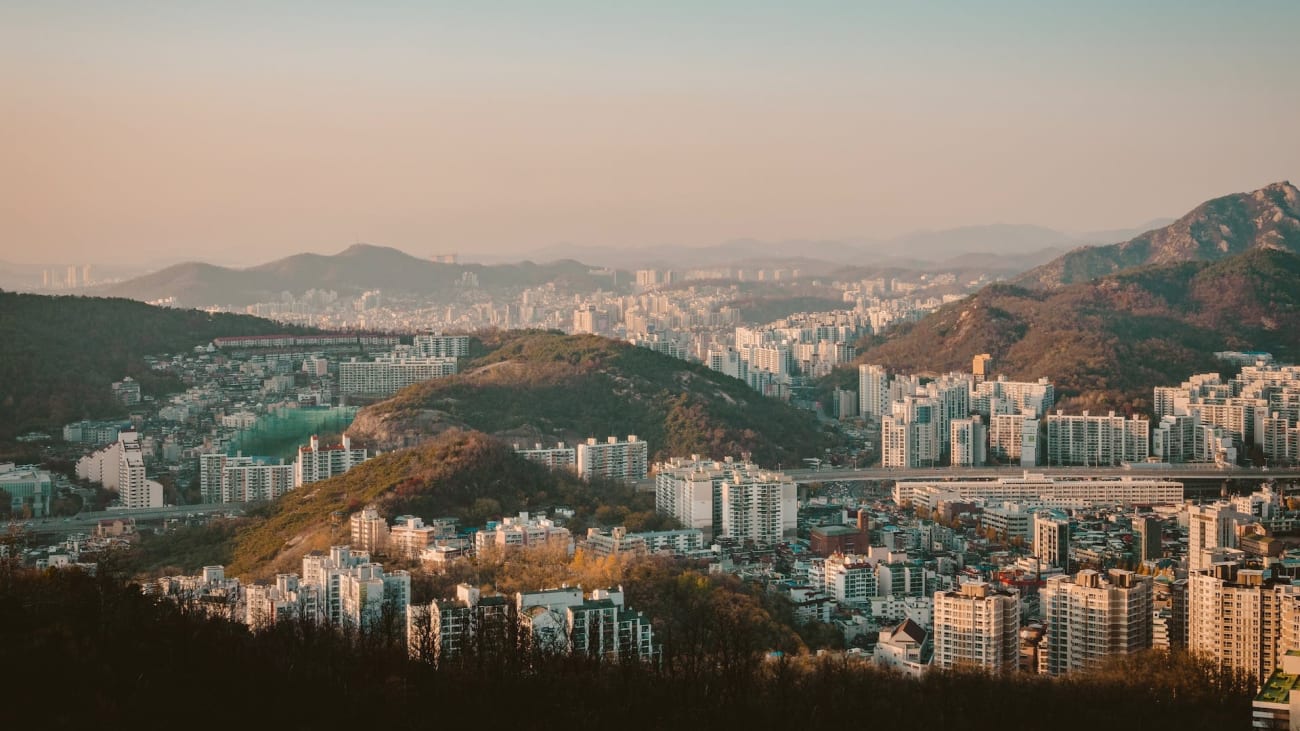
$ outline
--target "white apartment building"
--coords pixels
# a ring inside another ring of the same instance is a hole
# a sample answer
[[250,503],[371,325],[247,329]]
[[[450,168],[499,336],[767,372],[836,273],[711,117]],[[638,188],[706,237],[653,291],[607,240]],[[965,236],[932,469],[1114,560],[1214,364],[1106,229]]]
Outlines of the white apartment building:
[[532,517],[526,512],[522,512],[516,517],[506,517],[500,522],[490,522],[484,529],[474,534],[474,545],[476,552],[482,552],[494,547],[501,549],[536,547],[547,545],[559,545],[565,547],[568,555],[572,556],[574,552],[574,542],[569,530],[558,525],[547,517]]
[[597,558],[622,555],[645,555],[648,551],[645,539],[634,533],[628,533],[626,527],[618,526],[604,532],[598,528],[589,528],[583,547],[585,553]]
[[377,357],[372,363],[355,360],[340,363],[338,369],[339,391],[343,394],[392,395],[403,388],[422,381],[454,375],[457,371],[457,359],[448,357],[405,357],[390,355]]
[[1238,513],[1231,503],[1217,502],[1212,504],[1188,506],[1188,544],[1187,555],[1189,572],[1205,571],[1211,569],[1217,550],[1237,547],[1236,528],[1239,519],[1249,519]]
[[677,530],[651,531],[629,534],[643,540],[648,551],[652,553],[667,551],[679,556],[685,556],[697,553],[704,550],[703,532],[699,530],[687,529],[675,529]]
[[1150,423],[1137,417],[1126,419],[1112,411],[1105,416],[1091,415],[1086,410],[1080,415],[1066,415],[1060,410],[1046,417],[1046,439],[1045,460],[1047,465],[1056,466],[1076,465],[1083,466],[1118,466],[1124,463],[1145,463],[1150,451]]
[[472,649],[488,653],[504,650],[515,645],[511,624],[510,603],[506,597],[498,595],[482,596],[479,589],[468,584],[459,584],[456,589],[456,598],[435,600],[427,605],[412,605],[409,610],[407,624],[407,641],[408,653],[412,658],[436,665]]
[[724,350],[710,349],[707,353],[706,365],[712,370],[737,379],[748,382],[748,364],[737,350],[730,348]]
[[936,399],[921,395],[910,395],[892,403],[890,415],[882,418],[882,466],[888,468],[909,468],[933,466],[938,464],[943,449],[939,433],[940,425],[940,406]]
[[357,465],[369,459],[368,449],[353,449],[350,437],[345,433],[339,445],[321,447],[319,438],[313,435],[308,445],[299,448],[297,459],[294,463],[294,487],[299,487],[345,473]]
[[432,525],[426,525],[420,517],[406,515],[395,517],[393,525],[389,528],[388,555],[417,560],[425,550],[434,545],[438,538],[448,537],[447,524],[436,523]]
[[119,487],[119,467],[122,448],[122,443],[120,437],[110,445],[80,458],[77,463],[75,470],[78,478],[101,484],[105,489],[117,491]]
[[1232,438],[1222,427],[1202,423],[1200,413],[1187,415],[1164,416],[1151,432],[1151,455],[1161,461],[1170,463],[1201,462],[1228,465],[1236,463],[1238,452]]
[[1033,549],[1042,566],[1056,568],[1069,569],[1070,526],[1068,518],[1063,514],[1050,510],[1035,512],[1033,520]]
[[950,460],[950,426],[953,420],[966,418],[972,413],[970,396],[974,383],[971,375],[963,373],[947,373],[925,385],[925,394],[933,403],[932,419],[936,425],[936,436],[940,443],[939,448],[941,460]]
[[1055,403],[1054,385],[1044,377],[1035,382],[1018,382],[1006,380],[1002,375],[995,380],[986,380],[975,385],[971,401],[972,410],[987,418],[1002,414],[1019,414],[1038,419],[1047,414]]
[[672,516],[687,529],[700,530],[706,540],[711,540],[715,533],[721,530],[721,481],[725,478],[731,462],[704,461],[696,458],[690,461],[678,460],[656,466],[656,509],[658,513]]
[[877,562],[875,567],[876,579],[876,595],[882,597],[905,596],[919,598],[927,595],[932,585],[928,587],[926,570],[918,563],[892,559]]
[[796,486],[792,479],[780,472],[764,470],[749,462],[699,460],[696,456],[690,460],[677,459],[656,466],[656,509],[659,513],[673,516],[686,528],[700,530],[706,539],[727,538],[772,544],[795,532],[797,515]]
[[119,437],[120,444],[117,481],[119,497],[123,508],[146,508],[163,506],[163,489],[161,484],[147,479],[143,455],[137,432],[122,432]]
[[537,442],[532,449],[521,448],[516,444],[514,446],[516,453],[528,460],[541,464],[551,469],[567,469],[576,471],[576,449],[565,445],[563,442],[558,442],[554,447],[548,448]]
[[998,414],[990,417],[989,436],[989,457],[1003,463],[1019,464],[1026,467],[1036,466],[1039,458],[1038,439],[1040,428],[1040,420],[1024,414]]
[[1188,580],[1187,613],[1188,651],[1214,659],[1222,668],[1241,670],[1262,681],[1276,668],[1281,654],[1296,647],[1296,630],[1300,622],[1300,587],[1266,580],[1264,571],[1243,569],[1230,562],[1213,565],[1208,571],[1190,573]]
[[984,465],[987,460],[987,431],[980,416],[953,419],[950,423],[949,451],[951,466],[971,467]]
[[94,421],[85,420],[68,424],[63,427],[63,439],[68,442],[95,445],[105,445],[116,441],[126,422],[122,421]]
[[1033,513],[1016,503],[1009,503],[999,507],[987,507],[980,515],[980,523],[981,529],[993,531],[1007,541],[1018,538],[1027,543],[1031,543],[1033,538]]
[[697,529],[686,529],[632,533],[627,531],[625,527],[619,526],[606,531],[595,528],[589,528],[583,549],[591,555],[598,558],[624,554],[641,555],[663,551],[680,556],[695,554],[703,550],[703,532]]
[[838,602],[856,606],[869,606],[871,598],[877,595],[877,581],[875,565],[864,556],[849,554],[834,554],[826,559],[822,567],[824,574],[824,591]]
[[412,350],[417,355],[423,357],[450,358],[460,358],[469,356],[470,337],[466,335],[444,335],[440,333],[414,335]]
[[293,464],[257,462],[254,458],[237,455],[232,457],[222,454],[200,455],[200,488],[204,503],[220,503],[266,501],[274,500],[293,488],[294,468]]
[[531,639],[532,646],[540,651],[567,654],[580,654],[610,660],[632,658],[647,661],[654,659],[658,651],[653,641],[653,631],[648,618],[625,607],[623,588],[596,590],[587,595],[578,587],[516,594],[516,602],[522,632]]
[[1115,656],[1135,654],[1152,647],[1152,586],[1149,578],[1124,570],[1112,569],[1105,575],[1092,570],[1083,570],[1074,575],[1050,576],[1041,592],[1040,599],[1045,617],[1048,674],[1057,675],[1094,669]]
[[962,667],[979,668],[996,673],[1011,673],[1017,669],[1020,621],[1019,602],[1016,593],[995,591],[987,582],[963,583],[958,590],[936,592],[934,596],[934,653],[932,663],[935,667],[947,669]]
[[882,365],[862,364],[859,368],[859,412],[864,418],[877,421],[890,412],[889,377],[887,372]]
[[938,501],[945,499],[986,504],[1019,503],[1027,507],[1081,508],[1102,505],[1146,505],[1182,503],[1184,492],[1182,482],[1152,477],[1093,477],[1051,476],[1027,472],[1021,477],[1005,477],[993,479],[946,480],[897,480],[892,494],[897,505],[909,503],[932,510]]
[[333,546],[328,554],[315,550],[302,559],[302,574],[278,574],[274,584],[255,584],[244,588],[238,579],[225,579],[223,566],[205,566],[201,576],[163,578],[158,583],[158,591],[164,596],[197,598],[200,606],[211,615],[242,621],[256,629],[290,619],[358,631],[371,631],[385,624],[397,632],[408,625],[407,612],[410,600],[410,578],[406,571],[386,572],[382,566],[371,561],[368,552],[352,550],[349,546]]
[[303,586],[297,574],[277,574],[275,584],[267,585],[252,584],[243,587],[245,610],[244,623],[254,630],[266,628],[278,622],[295,620],[317,616],[318,593],[311,587]]
[[747,365],[748,374],[766,374],[775,383],[788,383],[794,372],[794,355],[793,346],[788,343],[766,343],[761,345],[737,346],[737,350]]
[[395,627],[407,627],[407,609],[410,603],[410,574],[405,571],[386,572],[381,564],[367,562],[340,573],[338,585],[340,614],[343,627],[369,631],[381,626],[381,622],[391,621]]
[[344,575],[371,563],[369,552],[354,550],[348,546],[332,546],[328,555],[316,550],[303,557],[302,564],[301,584],[313,588],[317,595],[314,605],[318,608],[316,615],[308,617],[311,621],[337,627],[342,626],[344,619],[342,600],[342,579]]
[[629,435],[624,441],[610,435],[605,442],[599,442],[594,438],[589,438],[586,442],[577,446],[576,459],[578,474],[586,479],[601,478],[629,481],[641,480],[647,476],[648,464],[648,443],[638,440],[637,435]]
[[386,520],[378,514],[377,509],[373,506],[367,506],[362,510],[352,515],[349,520],[351,541],[350,545],[359,551],[364,551],[370,553],[381,553],[387,550],[389,539],[389,529]]
[[723,481],[721,488],[722,510],[722,529],[721,536],[741,541],[752,541],[762,544],[773,544],[779,542],[786,534],[787,523],[792,532],[795,524],[791,518],[788,502],[796,497],[796,489],[793,480],[779,473],[762,472],[733,473],[729,479]]

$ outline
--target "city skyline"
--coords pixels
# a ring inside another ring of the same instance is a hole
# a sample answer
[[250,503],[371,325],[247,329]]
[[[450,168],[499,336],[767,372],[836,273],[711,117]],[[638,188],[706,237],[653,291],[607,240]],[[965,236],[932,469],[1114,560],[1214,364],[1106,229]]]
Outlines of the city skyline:
[[512,259],[559,247],[709,246],[736,239],[831,241],[884,239],[915,231],[997,223],[1037,224],[1072,233],[1130,227],[1187,210],[1204,199],[1300,176],[1300,148],[1287,124],[1300,110],[1287,73],[1300,58],[1285,32],[1300,18],[1295,5],[1271,2],[1205,7],[1002,3],[977,9],[947,2],[905,7],[823,3],[797,10],[736,6],[505,6],[492,10],[391,5],[363,10],[325,2],[305,9],[284,2],[255,10],[81,4],[0,9],[0,86],[17,104],[0,129],[21,143],[4,152],[5,261],[26,263],[206,261],[247,266],[306,251],[333,253],[360,239],[423,255],[445,251]]

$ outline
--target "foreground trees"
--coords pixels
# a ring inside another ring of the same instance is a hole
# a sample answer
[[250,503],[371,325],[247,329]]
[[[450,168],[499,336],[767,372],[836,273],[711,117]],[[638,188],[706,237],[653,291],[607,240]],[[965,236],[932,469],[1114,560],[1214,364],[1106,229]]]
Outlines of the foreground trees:
[[852,660],[795,656],[777,661],[766,659],[766,649],[791,641],[782,629],[768,624],[743,592],[711,591],[711,578],[689,572],[670,577],[641,576],[659,595],[628,598],[659,620],[666,660],[659,667],[530,654],[516,648],[492,647],[479,656],[436,669],[410,660],[398,644],[359,639],[310,625],[282,624],[256,634],[235,623],[201,618],[176,605],[146,597],[106,569],[97,578],[73,571],[37,573],[0,565],[0,679],[10,706],[43,728],[175,726],[179,719],[217,724],[234,718],[257,727],[334,728],[346,725],[428,727],[463,718],[530,728],[588,728],[614,723],[623,728],[791,728],[826,723],[901,729],[1050,729],[1249,728],[1251,686],[1183,656],[1149,655],[1095,674],[1060,680],[1031,677],[996,678],[969,673],[934,673],[919,681],[881,672]]

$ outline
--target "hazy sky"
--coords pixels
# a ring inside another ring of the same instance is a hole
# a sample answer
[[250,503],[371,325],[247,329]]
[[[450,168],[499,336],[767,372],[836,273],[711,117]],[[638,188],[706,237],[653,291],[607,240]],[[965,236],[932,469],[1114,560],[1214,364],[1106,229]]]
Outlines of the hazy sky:
[[1300,177],[1300,2],[1053,2],[1049,0],[957,2],[464,2],[77,2],[0,0],[0,259],[15,261],[198,259],[254,263],[298,251],[334,252],[357,240],[393,245],[413,253],[525,251],[564,242],[608,246],[705,245],[743,236],[767,239],[878,237],[917,229],[1000,222],[1035,223],[1073,231],[1138,225],[1153,217],[1178,215],[1206,198]]

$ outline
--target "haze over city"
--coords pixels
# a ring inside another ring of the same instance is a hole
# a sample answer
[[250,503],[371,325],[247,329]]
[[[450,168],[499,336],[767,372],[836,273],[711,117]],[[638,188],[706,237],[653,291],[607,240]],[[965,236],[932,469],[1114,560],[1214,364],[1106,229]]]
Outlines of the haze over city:
[[1071,233],[1138,227],[1154,218],[1178,216],[1208,198],[1300,176],[1296,83],[1300,6],[1293,2],[1151,3],[808,3],[782,8],[735,3],[639,5],[509,3],[495,6],[311,3],[213,5],[69,2],[0,7],[0,90],[11,103],[0,130],[13,143],[0,152],[3,261],[157,265],[192,259],[245,266],[304,251],[333,253],[360,239],[422,255],[453,250],[470,259],[501,260],[580,247],[705,246],[734,239],[870,241],[918,230],[1000,222],[1036,224]]
[[99,2],[0,2],[0,512],[0,681],[15,728],[263,727],[370,731],[443,725],[582,730],[859,728],[1084,731],[1300,729],[1300,43],[1300,1],[699,2]]

